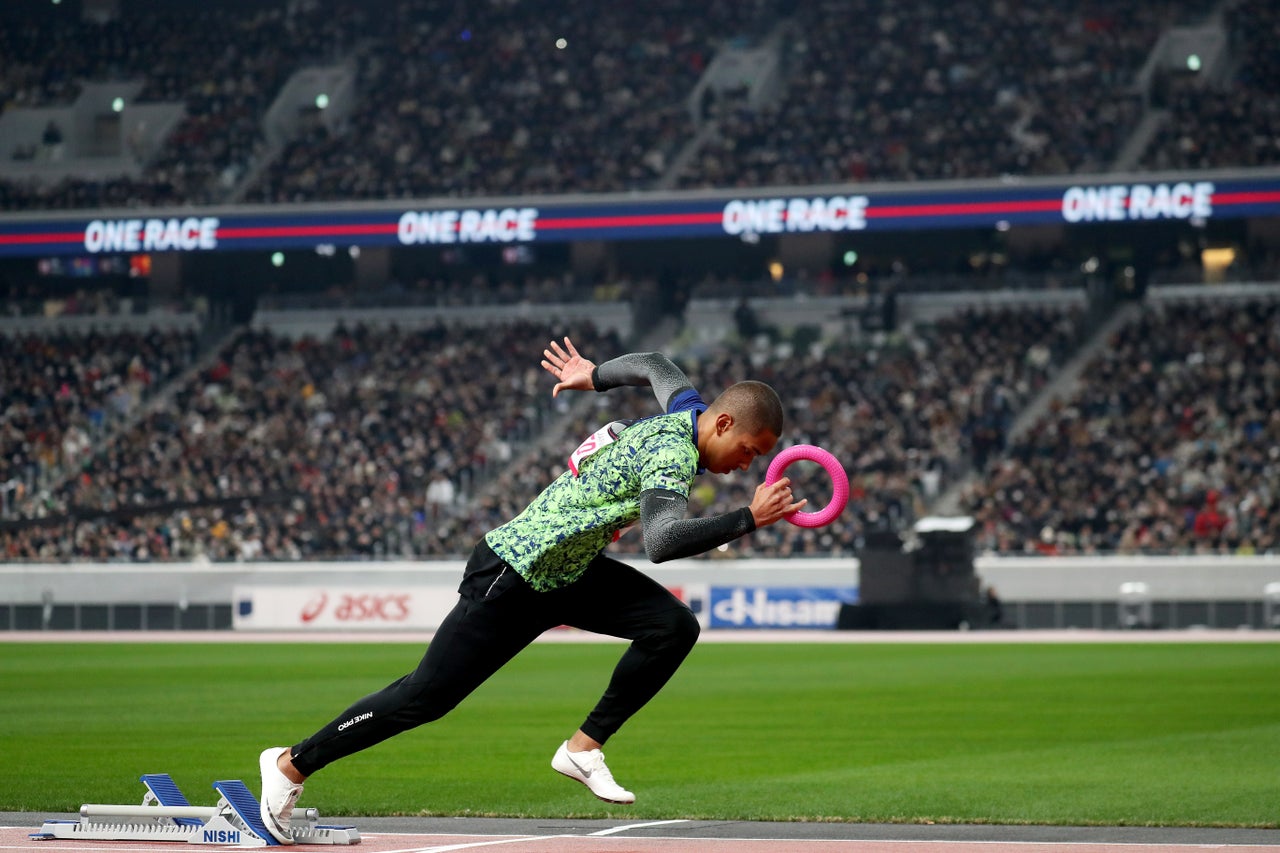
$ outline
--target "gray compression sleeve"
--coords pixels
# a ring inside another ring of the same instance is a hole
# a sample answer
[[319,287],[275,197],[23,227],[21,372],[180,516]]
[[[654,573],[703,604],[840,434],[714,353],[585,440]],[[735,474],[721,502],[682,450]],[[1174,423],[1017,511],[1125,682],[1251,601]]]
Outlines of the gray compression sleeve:
[[702,518],[685,518],[688,500],[677,493],[660,489],[649,489],[640,494],[640,515],[646,553],[651,561],[657,563],[672,559],[696,555],[738,538],[757,529],[749,506],[718,516]]
[[669,401],[680,392],[693,387],[683,372],[663,354],[654,352],[623,355],[595,366],[592,377],[595,390],[603,392],[621,386],[650,386],[663,410],[667,410]]

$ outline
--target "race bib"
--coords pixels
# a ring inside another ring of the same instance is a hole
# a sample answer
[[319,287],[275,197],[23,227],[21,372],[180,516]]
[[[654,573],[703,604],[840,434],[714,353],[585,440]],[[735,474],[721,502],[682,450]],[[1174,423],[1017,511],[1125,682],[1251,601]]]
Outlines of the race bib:
[[616,441],[622,431],[635,422],[630,420],[618,420],[609,423],[595,432],[580,444],[571,454],[568,460],[568,467],[574,477],[579,476],[579,466],[583,461],[602,448]]

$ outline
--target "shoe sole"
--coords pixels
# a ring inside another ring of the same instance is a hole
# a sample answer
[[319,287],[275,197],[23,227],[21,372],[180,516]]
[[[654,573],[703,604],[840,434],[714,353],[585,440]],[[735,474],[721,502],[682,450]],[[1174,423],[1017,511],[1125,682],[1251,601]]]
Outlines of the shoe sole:
[[562,775],[584,786],[594,796],[601,801],[612,804],[627,805],[634,804],[634,799],[630,800],[620,800],[607,798],[597,793],[584,781],[573,775],[564,772],[556,768],[552,768]]

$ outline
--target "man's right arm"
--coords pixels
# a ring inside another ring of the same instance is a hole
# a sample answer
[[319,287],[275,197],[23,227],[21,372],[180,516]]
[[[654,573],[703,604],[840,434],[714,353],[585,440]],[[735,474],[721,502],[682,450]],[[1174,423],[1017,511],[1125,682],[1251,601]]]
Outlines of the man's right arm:
[[559,380],[551,393],[556,397],[562,389],[603,391],[622,386],[650,386],[664,411],[670,412],[673,401],[682,408],[700,400],[685,374],[665,356],[657,352],[627,354],[598,365],[580,354],[567,336],[562,344],[553,340],[543,352],[542,366]]

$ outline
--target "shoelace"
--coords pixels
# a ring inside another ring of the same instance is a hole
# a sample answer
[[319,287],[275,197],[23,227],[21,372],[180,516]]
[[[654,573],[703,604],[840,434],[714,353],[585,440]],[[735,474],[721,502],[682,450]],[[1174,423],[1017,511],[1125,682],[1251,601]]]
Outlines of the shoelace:
[[290,789],[280,810],[279,815],[281,823],[287,826],[290,819],[296,803],[302,791],[302,786],[294,784]]
[[586,763],[586,767],[592,776],[598,775],[602,778],[612,783],[616,784],[605,762],[603,753],[599,750],[591,750],[588,754],[590,757]]

